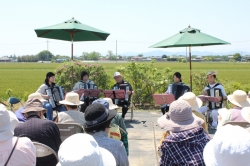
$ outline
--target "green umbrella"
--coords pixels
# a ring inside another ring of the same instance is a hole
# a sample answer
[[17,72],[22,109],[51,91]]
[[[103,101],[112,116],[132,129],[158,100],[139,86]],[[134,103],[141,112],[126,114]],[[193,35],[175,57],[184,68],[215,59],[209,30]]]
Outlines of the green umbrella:
[[[81,23],[73,18],[69,20],[62,23],[42,28],[36,29],[35,30],[37,37],[47,38],[54,39],[63,40],[72,42],[71,55],[71,59],[73,62],[73,42],[76,41],[99,41],[106,40],[106,39],[110,34],[101,30],[92,27]],[[73,65],[72,67],[72,87],[73,85]]]
[[73,18],[69,20],[62,23],[42,28],[36,29],[35,30],[37,37],[47,38],[54,39],[63,40],[72,42],[72,49],[71,60],[73,60],[73,42],[76,41],[99,41],[106,40],[106,39],[110,34],[108,33],[92,27],[81,23]]
[[154,48],[160,48],[179,47],[189,47],[189,51],[190,71],[190,86],[192,92],[192,72],[191,53],[191,47],[194,46],[203,46],[218,45],[231,44],[227,42],[214,37],[201,32],[200,31],[199,29],[192,28],[189,26],[190,27],[186,28],[175,35],[162,41],[151,46],[149,47]]

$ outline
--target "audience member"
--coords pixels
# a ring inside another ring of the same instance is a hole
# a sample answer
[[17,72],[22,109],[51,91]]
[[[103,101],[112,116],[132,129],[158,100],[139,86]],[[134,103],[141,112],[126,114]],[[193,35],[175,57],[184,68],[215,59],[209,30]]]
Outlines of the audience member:
[[79,105],[83,105],[81,104],[85,103],[79,100],[79,95],[77,93],[73,92],[70,92],[66,94],[65,100],[63,100],[58,103],[63,104],[64,104],[67,110],[67,111],[62,112],[58,113],[58,122],[61,123],[76,123],[82,126],[86,123],[85,122],[84,113],[80,112],[77,110]]
[[188,102],[183,100],[178,100],[171,103],[170,107],[169,112],[162,116],[157,121],[160,127],[165,129],[166,131],[170,131],[170,135],[166,137],[162,143],[161,147],[159,151],[161,157],[160,164],[161,166],[176,165],[186,165],[201,166],[205,166],[203,159],[203,149],[208,141],[210,139],[208,135],[201,126],[204,122],[202,119],[196,116],[192,113],[192,109]]
[[[26,118],[22,112],[22,111],[26,108],[22,107],[18,109],[15,113],[16,116],[20,123],[21,122],[25,122],[26,120]],[[40,93],[33,93],[28,96],[28,100],[31,99],[36,98],[40,100],[42,102],[44,102],[47,101],[43,99]],[[44,107],[45,109],[47,108],[45,107]]]
[[228,125],[221,127],[215,134],[213,138],[210,142],[208,142],[204,149],[203,156],[204,154],[204,159],[206,166],[250,166],[250,133],[246,130],[244,128],[237,126]]
[[[14,165],[23,166],[35,166],[36,164],[36,149],[35,147],[29,138],[25,137],[20,137],[20,138],[13,136],[13,132],[11,130],[11,125],[9,113],[4,105],[0,104],[0,165],[2,166],[7,165],[11,165],[16,166]],[[11,153],[12,151],[13,149],[13,153]],[[9,157],[9,162],[8,160]]]
[[113,119],[117,113],[115,110],[110,110],[106,109],[103,105],[98,103],[95,103],[86,108],[85,117],[86,123],[84,129],[85,127],[86,132],[92,135],[95,139],[99,146],[104,148],[111,152],[115,158],[116,160],[116,165],[123,166],[128,166],[129,164],[127,155],[124,147],[122,142],[111,138],[108,138],[108,134],[112,118]]
[[208,129],[205,116],[201,113],[197,111],[201,108],[202,104],[202,103],[201,99],[197,98],[195,94],[191,92],[185,92],[187,93],[183,94],[184,95],[180,97],[179,100],[184,100],[188,102],[192,109],[192,112],[198,117],[202,119],[203,119],[204,123],[202,125],[203,129],[208,133]]
[[[46,145],[53,149],[57,154],[61,142],[59,129],[55,123],[49,120],[42,119],[43,115],[43,111],[44,112],[47,110],[43,108],[43,104],[39,99],[33,98],[35,99],[30,99],[26,102],[24,111],[21,113],[24,113],[27,119],[27,121],[18,125],[15,129],[14,132],[15,136],[19,136],[22,135],[26,136],[32,140],[33,141],[41,143]],[[47,157],[37,158],[37,166],[53,166],[57,163],[56,159],[53,154],[52,154]]]
[[73,135],[69,137],[62,143],[58,152],[59,162],[57,166],[105,166],[116,166],[116,164],[114,156],[107,150],[99,146],[95,140],[92,136],[88,134],[79,133]]
[[234,94],[228,95],[228,102],[229,100],[232,105],[232,108],[228,110],[226,109],[220,109],[219,111],[219,115],[218,120],[219,118],[218,128],[222,126],[227,122],[229,121],[246,122],[246,120],[242,117],[241,112],[242,108],[250,106],[250,100],[247,95],[247,93],[241,90],[237,90],[232,93]]

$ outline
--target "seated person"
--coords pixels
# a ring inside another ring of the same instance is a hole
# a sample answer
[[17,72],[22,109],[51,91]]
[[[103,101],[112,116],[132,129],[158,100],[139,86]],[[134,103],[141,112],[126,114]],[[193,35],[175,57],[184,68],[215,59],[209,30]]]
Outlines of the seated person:
[[78,106],[79,106],[84,103],[81,101],[79,101],[79,95],[77,93],[73,92],[70,92],[66,94],[65,100],[61,101],[60,100],[60,104],[64,104],[67,110],[67,111],[62,112],[58,113],[58,115],[57,122],[62,123],[76,123],[82,126],[84,126],[85,122],[84,113],[80,112],[77,110]]
[[239,126],[234,126],[227,124],[228,125],[224,126],[217,130],[212,140],[207,143],[204,149],[203,153],[204,159],[206,166],[249,166],[250,164],[250,158],[249,160],[250,152],[250,133],[246,130],[243,128]]
[[[181,74],[182,73],[176,72],[175,72],[173,76],[174,83],[170,84],[168,87],[167,91],[164,93],[169,94],[173,94],[175,99],[176,100],[185,93],[189,91],[190,89],[186,84],[182,83]],[[165,112],[168,112],[169,108],[169,104],[163,104],[165,105],[161,106],[161,110],[164,116]]]
[[200,110],[198,109],[201,108],[202,104],[202,101],[198,98],[197,98],[195,94],[191,92],[188,92],[186,93],[177,100],[184,100],[188,102],[192,109],[192,112],[198,117],[202,119],[203,119],[204,123],[202,125],[203,129],[208,133],[208,127],[207,125],[205,116],[201,113],[196,110]]
[[123,78],[121,74],[119,73],[121,72],[115,72],[114,74],[114,78],[116,82],[116,84],[114,84],[113,89],[116,90],[120,89],[125,90],[126,94],[127,96],[128,94],[128,98],[126,99],[116,99],[114,100],[117,105],[122,107],[122,118],[125,118],[125,116],[127,112],[131,102],[131,99],[133,92],[134,94],[132,86],[127,81],[123,80]]
[[[41,94],[41,96],[47,101],[43,102],[43,107],[46,108],[47,112],[46,110],[46,116],[47,116],[46,118],[50,120],[53,120],[53,108],[51,104],[51,103],[48,102],[51,96],[48,95],[46,91],[50,87],[52,92],[56,85],[55,82],[55,74],[51,72],[48,72],[46,75],[46,77],[44,83],[40,86],[36,92]],[[58,112],[65,111],[66,111],[66,109],[60,105],[56,105],[54,109],[58,111]]]
[[[17,137],[13,136],[13,131],[11,131],[11,126],[10,117],[8,112],[9,112],[4,105],[0,104],[0,157],[0,165],[2,166],[6,165],[27,166],[35,166],[36,164],[36,149],[35,147],[29,138],[25,137]],[[11,155],[11,152],[14,147],[14,151]],[[10,158],[8,162],[7,161],[9,157],[10,155]]]
[[[27,120],[23,113],[21,112],[26,108],[22,107],[18,109],[15,113],[16,116],[20,123],[21,122],[25,122]],[[45,102],[46,100],[43,99],[40,93],[33,93],[28,96],[28,100],[31,99],[36,98],[40,100],[41,102]],[[45,105],[42,106],[46,109],[46,107],[44,107]]]
[[[81,89],[94,89],[96,88],[92,86],[94,86],[94,82],[90,80],[89,79],[89,73],[86,71],[82,71],[81,74],[80,81],[76,83],[72,90],[73,91],[75,91]],[[84,99],[80,99],[84,101],[84,103],[85,104],[81,105],[81,112],[83,112],[84,113],[86,109],[94,100],[93,98],[87,97],[82,98]]]
[[85,117],[86,123],[84,127],[86,132],[94,137],[94,138],[100,147],[104,148],[111,152],[115,158],[116,162],[116,165],[123,166],[128,166],[129,164],[128,158],[124,147],[122,142],[111,138],[108,138],[109,126],[110,128],[111,121],[115,116],[118,113],[114,110],[110,110],[106,109],[103,105],[98,103],[91,104],[93,105],[88,106],[85,112]]
[[[121,116],[121,115],[117,113],[113,119],[112,118],[111,124],[112,124],[110,128],[110,132],[108,134],[109,137],[112,138],[122,141],[125,147],[128,156],[129,152],[128,141],[128,134],[126,130],[126,127],[124,121]],[[117,106],[113,104],[112,100],[109,98],[102,98],[104,99],[99,99],[95,100],[92,104],[97,103],[102,104],[106,109],[111,110],[115,110],[115,108],[119,108]],[[124,132],[123,134],[120,130],[120,127]]]
[[170,107],[169,112],[162,116],[157,121],[160,127],[165,129],[166,131],[170,131],[170,135],[165,138],[159,150],[159,154],[161,157],[160,162],[160,166],[181,165],[190,165],[205,166],[203,159],[203,149],[207,143],[210,139],[208,135],[205,131],[201,126],[204,122],[202,119],[196,116],[192,113],[192,109],[188,102],[183,100],[178,100],[171,103]]
[[245,122],[247,121],[242,117],[241,112],[242,108],[250,106],[250,100],[247,95],[247,93],[241,90],[237,90],[233,92],[234,93],[228,96],[228,100],[232,105],[233,108],[229,109],[230,110],[224,109],[219,110],[219,115],[218,119],[219,119],[218,127],[219,127],[223,126],[226,122],[230,121]]
[[[53,149],[57,154],[59,147],[61,143],[60,133],[58,128],[56,124],[50,120],[46,120],[42,119],[43,117],[43,113],[47,110],[43,108],[43,104],[39,99],[33,98],[35,99],[30,99],[26,102],[25,107],[25,108],[22,113],[24,113],[27,119],[27,121],[23,123],[21,123],[15,128],[14,133],[15,136],[25,136],[29,138],[33,141],[41,143],[46,145]],[[41,157],[37,158],[36,166],[54,166],[57,164],[57,160],[53,154],[50,155],[45,157]]]
[[62,143],[58,152],[59,164],[58,162],[57,166],[65,166],[63,165],[70,166],[68,165],[77,166],[115,166],[116,162],[114,156],[107,150],[99,146],[95,139],[91,136],[92,135],[82,133],[78,133],[73,135],[69,137]]

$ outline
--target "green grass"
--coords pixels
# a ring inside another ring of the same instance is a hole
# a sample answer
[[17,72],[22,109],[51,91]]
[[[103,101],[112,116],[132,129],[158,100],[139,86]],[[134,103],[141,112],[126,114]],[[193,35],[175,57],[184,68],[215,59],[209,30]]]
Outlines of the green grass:
[[[29,94],[35,92],[38,88],[44,81],[46,73],[50,71],[54,72],[55,70],[60,64],[56,63],[49,64],[37,63],[0,63],[0,97],[7,99],[6,98],[6,93],[7,89],[12,89],[12,94],[15,96],[21,96],[25,94],[25,93]],[[191,64],[193,69],[192,72],[206,72],[210,70],[218,70],[218,77],[223,80],[239,82],[243,85],[245,84],[249,84],[250,63],[204,63],[196,62]],[[183,78],[183,82],[189,84],[189,63],[167,62],[156,62],[155,67],[161,70],[165,67],[170,67],[174,73],[177,71],[181,72]],[[116,62],[110,63],[107,62],[103,63],[98,63],[105,66],[106,71],[112,76],[116,69],[119,65],[126,66],[126,63],[114,63]]]

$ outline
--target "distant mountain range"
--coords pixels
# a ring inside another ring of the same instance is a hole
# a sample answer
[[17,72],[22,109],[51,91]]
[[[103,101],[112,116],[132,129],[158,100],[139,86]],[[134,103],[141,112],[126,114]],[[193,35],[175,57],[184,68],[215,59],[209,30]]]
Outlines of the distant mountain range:
[[[186,56],[186,52],[170,52],[159,50],[155,51],[152,51],[143,53],[133,52],[127,52],[119,54],[119,55],[126,56],[136,56],[140,54],[143,54],[144,57],[151,56],[160,56],[164,55],[164,54],[168,56],[171,55],[182,55]],[[241,51],[239,52],[237,51],[233,52],[235,51],[225,52],[218,52],[220,53],[211,52],[203,51],[205,52],[196,51],[192,51],[192,55],[204,56],[209,55],[231,55],[237,53],[237,52],[243,55],[243,56],[246,55],[250,55],[250,52]],[[188,57],[188,53],[187,51],[187,55]]]

